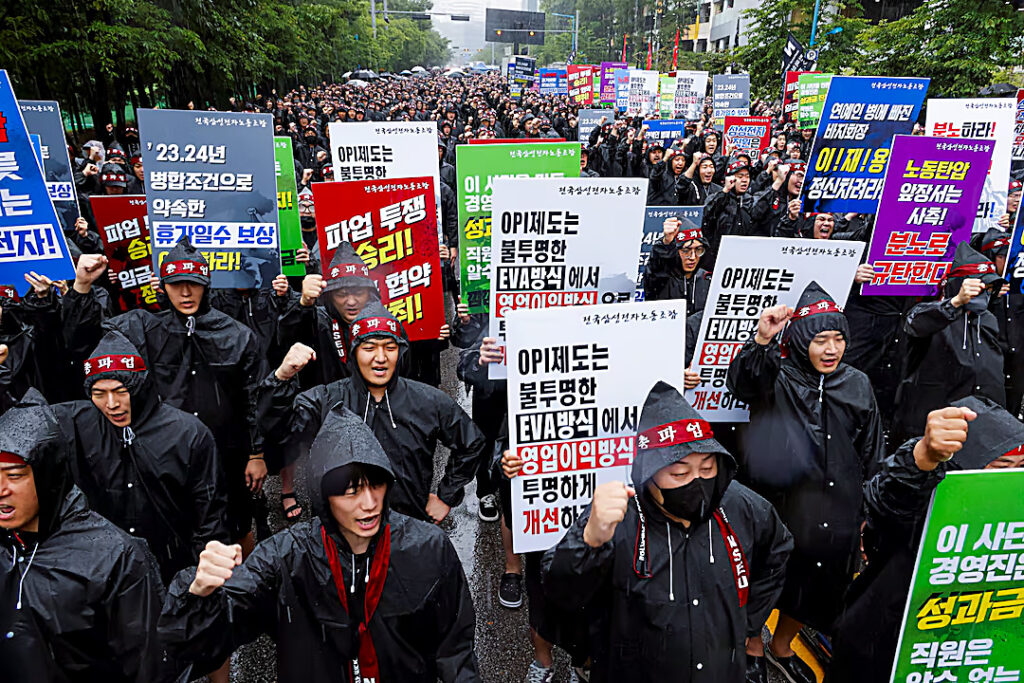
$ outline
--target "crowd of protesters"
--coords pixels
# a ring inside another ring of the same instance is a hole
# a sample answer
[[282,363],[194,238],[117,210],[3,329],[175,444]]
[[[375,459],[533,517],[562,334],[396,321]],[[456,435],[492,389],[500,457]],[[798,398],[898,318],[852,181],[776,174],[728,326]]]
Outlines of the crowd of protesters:
[[[806,288],[797,307],[768,308],[728,370],[729,389],[751,408],[749,424],[706,424],[681,395],[702,380],[689,370],[683,386],[656,385],[642,408],[630,486],[617,481],[597,487],[591,506],[553,549],[521,556],[512,551],[511,482],[524,464],[508,450],[506,384],[488,379],[487,366],[502,359],[485,314],[469,315],[458,294],[455,148],[473,138],[577,138],[577,109],[565,95],[513,94],[499,75],[431,76],[326,84],[230,103],[233,110],[272,113],[276,134],[292,136],[307,275],[277,278],[269,290],[211,290],[208,262],[185,238],[165,256],[154,279],[162,310],[118,312],[87,196],[145,192],[138,130],[109,126],[71,152],[83,215],[68,234],[76,261],[76,279],[59,283],[29,272],[30,291],[20,299],[5,287],[0,310],[0,657],[14,681],[99,681],[228,680],[226,661],[238,647],[268,633],[276,643],[279,681],[493,681],[476,663],[474,606],[459,558],[440,525],[475,479],[482,523],[500,522],[505,558],[497,599],[510,611],[528,603],[533,663],[520,675],[529,683],[552,682],[554,646],[569,652],[572,680],[766,682],[770,666],[791,683],[815,682],[815,672],[792,646],[802,638],[830,681],[888,681],[928,496],[948,470],[1022,466],[1024,371],[1024,293],[1009,291],[1002,274],[1022,189],[1013,181],[1003,217],[959,248],[939,297],[862,297],[858,284],[873,279],[871,264],[861,264],[844,310],[815,282]],[[711,125],[711,108],[670,145],[649,138],[642,118],[609,114],[581,144],[581,175],[645,177],[650,205],[704,206],[702,226],[688,231],[670,217],[652,251],[643,284],[647,299],[686,299],[689,329],[699,326],[722,238],[727,235],[869,240],[874,215],[802,214],[799,198],[813,134],[783,123],[778,103],[755,101],[750,112],[776,121],[771,144],[758,154],[737,153]],[[455,313],[433,341],[410,344],[400,322],[381,304],[366,264],[344,243],[328,265],[319,262],[311,184],[334,180],[328,122],[436,121],[446,281]],[[439,387],[441,350],[458,350],[458,374],[472,393],[469,413]],[[281,475],[284,528],[269,530],[262,490],[266,476]],[[672,340],[638,339],[638,349],[694,355]],[[668,427],[688,436],[660,446],[645,437]],[[440,477],[434,477],[434,452],[439,443],[451,451]],[[300,507],[295,486],[303,476],[313,509]]]

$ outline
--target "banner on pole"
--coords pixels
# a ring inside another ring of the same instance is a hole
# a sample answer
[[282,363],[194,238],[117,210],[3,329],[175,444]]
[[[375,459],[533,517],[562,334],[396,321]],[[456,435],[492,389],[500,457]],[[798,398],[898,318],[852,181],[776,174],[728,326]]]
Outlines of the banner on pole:
[[539,69],[539,94],[564,95],[568,93],[567,69]]
[[797,116],[798,128],[802,130],[808,129],[815,130],[820,119],[832,74],[806,73],[798,75],[797,84]]
[[658,113],[659,109],[658,93],[659,79],[659,72],[650,70],[629,70],[629,76],[628,97],[626,109],[627,114],[633,116],[651,117]]
[[673,118],[680,118],[690,121],[700,120],[703,114],[707,89],[708,71],[675,71],[676,86],[674,91],[673,108]]
[[602,118],[610,120],[614,119],[614,115],[610,110],[604,109],[582,109],[578,111],[578,121],[577,125],[578,129],[577,140],[584,146],[588,146],[591,133],[599,124]]
[[568,95],[573,104],[580,106],[589,105],[593,100],[593,78],[594,74],[593,69],[590,65],[568,65],[567,69],[568,75]]

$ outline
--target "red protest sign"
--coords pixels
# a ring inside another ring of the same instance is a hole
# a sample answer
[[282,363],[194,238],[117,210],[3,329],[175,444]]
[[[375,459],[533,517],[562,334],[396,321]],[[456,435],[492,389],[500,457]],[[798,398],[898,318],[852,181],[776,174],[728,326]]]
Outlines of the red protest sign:
[[814,71],[786,71],[784,81],[783,104],[783,118],[784,122],[788,123],[797,121],[798,107],[798,79],[801,74],[817,74],[822,72]]
[[724,134],[726,142],[734,146],[736,151],[756,155],[768,146],[771,136],[771,119],[768,117],[726,116],[724,120]]
[[566,138],[550,138],[546,137],[544,138],[471,138],[467,141],[470,145],[481,144],[509,144],[565,142]]
[[567,65],[568,95],[573,103],[579,105],[588,105],[592,103],[594,94],[593,89],[593,81],[594,67],[591,65]]
[[343,242],[349,241],[367,266],[380,294],[381,302],[401,321],[410,340],[436,339],[445,320],[433,180],[429,177],[361,181],[316,183],[312,185],[319,246],[323,270],[327,274],[335,250]]
[[151,285],[152,261],[146,199],[144,195],[101,195],[90,197],[90,203],[108,261],[108,269],[117,277],[117,301],[122,311],[143,308],[154,311],[159,310],[156,295]]

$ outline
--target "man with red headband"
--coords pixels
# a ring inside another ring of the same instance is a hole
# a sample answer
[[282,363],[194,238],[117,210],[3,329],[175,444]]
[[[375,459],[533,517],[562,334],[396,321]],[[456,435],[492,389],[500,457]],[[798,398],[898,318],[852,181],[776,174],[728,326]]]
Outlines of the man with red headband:
[[989,310],[990,298],[999,296],[1005,281],[998,273],[995,264],[964,242],[959,244],[942,286],[943,299],[918,304],[908,313],[904,326],[910,343],[908,364],[896,396],[896,411],[893,432],[896,444],[919,435],[929,412],[971,395],[987,398],[1001,406],[1005,406],[1004,352],[1000,344],[998,325],[995,317]]
[[643,277],[645,300],[686,299],[688,316],[704,309],[710,285],[710,273],[699,267],[709,245],[700,228],[681,230],[682,220],[672,216],[664,221],[662,239],[654,244]]

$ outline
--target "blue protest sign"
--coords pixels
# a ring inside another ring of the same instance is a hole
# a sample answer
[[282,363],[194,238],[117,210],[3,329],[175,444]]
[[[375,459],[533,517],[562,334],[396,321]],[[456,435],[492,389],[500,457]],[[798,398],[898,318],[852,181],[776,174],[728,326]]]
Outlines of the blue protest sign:
[[712,90],[714,126],[715,130],[724,131],[724,120],[726,116],[748,116],[750,107],[750,79],[749,74],[718,74],[713,76]]
[[73,176],[60,109],[56,101],[19,100],[18,104],[27,128],[30,133],[39,135],[41,146],[41,161],[47,189],[63,230],[68,231],[74,229],[75,222],[80,215],[77,193],[74,186]]
[[646,138],[649,143],[657,140],[661,141],[666,148],[670,146],[677,140],[685,138],[687,134],[685,129],[687,121],[679,119],[672,119],[668,120],[645,120],[644,125],[648,127]]
[[833,76],[818,125],[802,190],[803,212],[854,212],[868,214],[876,213],[893,136],[899,134],[910,134],[917,119],[928,88],[929,78],[916,78]]
[[194,244],[209,260],[213,288],[270,288],[273,278],[281,272],[279,252],[277,198],[272,115],[223,112],[198,112],[179,110],[138,110],[154,268],[158,273],[163,257],[184,235]]
[[676,240],[682,240],[687,231],[701,229],[703,218],[704,206],[648,206],[646,210],[634,301],[645,301],[645,295],[642,285],[642,281],[654,243],[662,238],[664,221],[668,218],[679,218],[682,223]]
[[568,90],[567,69],[540,69],[538,73],[539,77],[539,94],[567,94]]
[[625,68],[614,70],[615,108],[621,111],[625,111],[628,105],[630,78],[630,70]]
[[11,285],[22,295],[30,288],[23,276],[32,270],[53,280],[74,279],[74,268],[58,218],[48,194],[46,184],[6,70],[0,70],[0,284]]

